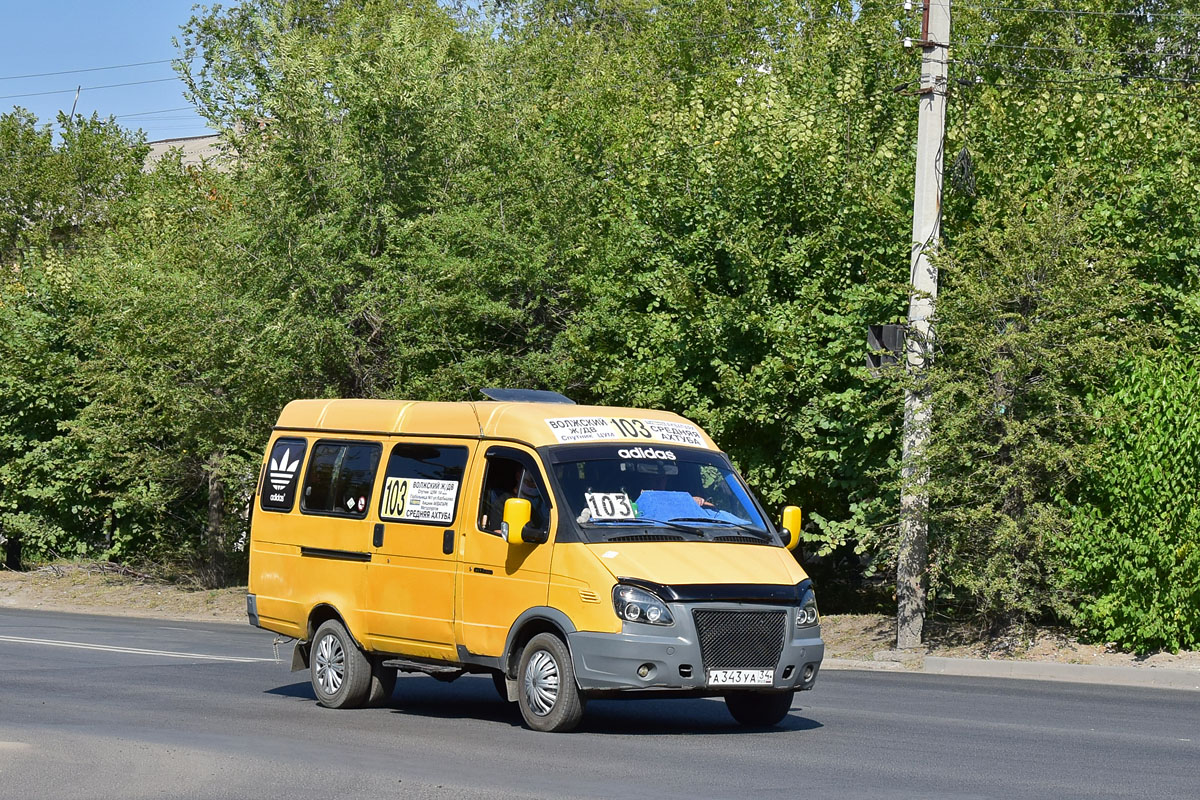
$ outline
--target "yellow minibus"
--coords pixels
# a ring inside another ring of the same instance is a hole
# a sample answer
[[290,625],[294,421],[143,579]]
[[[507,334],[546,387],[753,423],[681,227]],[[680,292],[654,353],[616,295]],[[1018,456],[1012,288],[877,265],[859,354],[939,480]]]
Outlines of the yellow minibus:
[[425,673],[446,682],[471,673],[491,674],[502,698],[517,703],[529,728],[564,732],[578,725],[589,699],[609,696],[721,696],[735,719],[749,726],[774,726],[787,715],[795,691],[812,689],[825,654],[813,586],[789,549],[799,543],[800,509],[788,506],[777,528],[727,458],[701,428],[676,414],[657,410],[576,405],[558,393],[515,389],[482,390],[488,401],[452,403],[379,400],[297,400],[284,407],[268,442],[252,510],[248,610],[250,624],[297,639],[292,668],[309,669],[316,699],[325,707],[350,709],[390,698],[399,672]]

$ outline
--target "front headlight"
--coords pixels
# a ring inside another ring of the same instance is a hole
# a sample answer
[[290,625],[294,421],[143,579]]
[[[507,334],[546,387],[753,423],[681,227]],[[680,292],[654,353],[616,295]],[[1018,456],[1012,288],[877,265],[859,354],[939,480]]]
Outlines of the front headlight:
[[807,627],[815,625],[819,622],[819,616],[815,596],[815,592],[810,584],[804,590],[801,596],[799,607],[797,611],[796,620],[797,627]]
[[635,622],[658,625],[673,625],[673,618],[667,606],[656,595],[637,587],[619,584],[614,587],[613,594],[614,607],[617,614],[623,621]]

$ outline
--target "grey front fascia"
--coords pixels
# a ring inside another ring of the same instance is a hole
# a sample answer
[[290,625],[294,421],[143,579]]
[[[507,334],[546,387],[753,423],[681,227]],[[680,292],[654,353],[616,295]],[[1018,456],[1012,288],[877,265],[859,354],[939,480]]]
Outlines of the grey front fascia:
[[[621,633],[571,632],[568,637],[577,682],[583,691],[628,690],[707,690],[705,667],[692,614],[692,608],[737,611],[786,611],[788,621],[783,649],[775,669],[774,686],[748,687],[764,690],[791,690],[812,688],[825,653],[819,625],[800,628],[795,625],[796,607],[737,603],[670,603],[669,607],[674,620],[674,625],[664,626],[625,622]],[[645,677],[639,676],[638,669],[644,665],[651,667]],[[813,668],[805,678],[808,665]]]

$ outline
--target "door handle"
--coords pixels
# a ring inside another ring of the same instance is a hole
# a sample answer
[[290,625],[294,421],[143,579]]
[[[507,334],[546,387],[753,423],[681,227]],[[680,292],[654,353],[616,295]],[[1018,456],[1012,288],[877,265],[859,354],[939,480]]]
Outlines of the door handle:
[[454,541],[455,531],[452,529],[446,529],[443,533],[443,553],[448,555],[454,553]]
[[381,522],[374,525],[373,542],[373,546],[377,548],[382,547],[384,534],[384,526]]

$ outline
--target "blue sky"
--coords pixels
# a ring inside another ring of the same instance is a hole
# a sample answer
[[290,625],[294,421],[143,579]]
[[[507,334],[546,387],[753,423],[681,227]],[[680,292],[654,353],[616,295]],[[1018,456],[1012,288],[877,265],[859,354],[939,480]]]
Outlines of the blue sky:
[[[76,87],[82,85],[76,113],[114,115],[124,127],[144,129],[149,141],[211,133],[182,96],[183,86],[166,61],[178,55],[171,41],[191,15],[194,0],[147,0],[143,2],[103,0],[5,0],[0,29],[0,112],[10,112],[15,105],[33,111],[41,122],[53,122],[59,110],[70,111]],[[30,77],[17,76],[87,69],[92,71]],[[161,62],[111,69],[95,69],[141,62]],[[10,97],[58,90],[68,90],[53,94]],[[131,85],[108,88],[87,88],[126,83]]]

